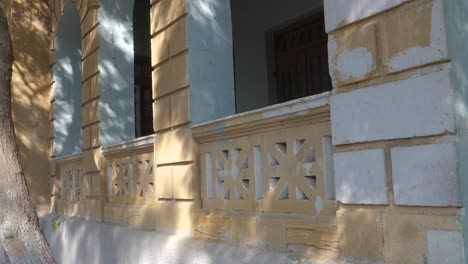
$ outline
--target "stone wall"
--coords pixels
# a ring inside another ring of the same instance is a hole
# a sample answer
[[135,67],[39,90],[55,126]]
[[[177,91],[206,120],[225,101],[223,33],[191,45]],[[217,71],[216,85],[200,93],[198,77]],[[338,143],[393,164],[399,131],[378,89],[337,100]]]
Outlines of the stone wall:
[[[201,87],[199,82],[216,73],[210,65],[228,65],[223,55],[210,60],[200,56],[200,38],[194,38],[196,7],[193,1],[175,0],[155,0],[151,2],[152,67],[154,124],[155,136],[109,146],[109,130],[100,125],[109,98],[102,84],[108,69],[101,53],[102,45],[114,45],[114,35],[99,29],[110,18],[98,1],[77,1],[81,16],[83,57],[83,153],[57,160],[51,155],[52,191],[56,210],[61,214],[191,235],[199,238],[269,248],[302,258],[320,257],[345,258],[351,262],[368,261],[379,263],[459,263],[464,262],[460,221],[462,202],[460,193],[458,137],[454,109],[453,59],[447,42],[445,5],[443,0],[355,1],[335,0],[325,1],[326,28],[329,35],[330,74],[334,84],[333,92],[203,124],[202,115],[215,119],[233,113],[234,93],[226,86]],[[51,39],[55,38],[56,26],[63,4],[58,0],[51,2]],[[224,89],[223,93],[210,96],[214,88]],[[217,19],[203,14],[198,18],[210,25],[205,19]],[[111,121],[109,112],[105,113],[106,122]],[[49,55],[53,66],[53,46]],[[115,120],[122,121],[117,110]],[[314,152],[311,156],[304,149]]]
[[48,136],[51,129],[48,119],[49,107],[50,86],[48,53],[49,47],[49,36],[48,32],[49,20],[49,9],[47,1],[1,0],[0,5],[7,18],[11,35],[14,60],[13,64],[12,87],[12,111],[15,127],[16,137],[29,190],[34,203],[39,210],[47,210],[50,202],[48,172]]
[[399,263],[463,263],[462,240],[459,221],[461,201],[459,188],[458,159],[456,148],[457,136],[454,123],[453,96],[454,86],[450,77],[452,66],[447,46],[444,6],[444,1],[436,0],[394,1],[359,1],[325,1],[326,28],[329,34],[329,49],[330,71],[334,84],[334,95],[331,100],[332,139],[335,147],[334,162],[336,186],[336,198],[339,205],[337,216],[341,252],[344,257]]

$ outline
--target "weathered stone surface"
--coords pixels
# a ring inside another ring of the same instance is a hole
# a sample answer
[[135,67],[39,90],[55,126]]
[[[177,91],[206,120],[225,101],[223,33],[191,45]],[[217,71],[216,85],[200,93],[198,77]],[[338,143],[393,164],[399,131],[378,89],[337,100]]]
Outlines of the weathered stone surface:
[[460,232],[447,231],[435,230],[429,230],[427,235],[428,243],[428,259],[430,264],[434,263],[441,264],[459,264],[465,263],[464,259],[463,246],[463,238]]
[[392,168],[395,202],[401,205],[442,206],[456,206],[460,205],[460,201],[457,160],[456,147],[453,142],[448,144],[439,144],[419,146],[403,147],[395,148],[391,150],[392,162]]
[[174,197],[173,183],[172,166],[161,166],[155,169],[155,176],[157,184],[156,185],[156,196],[159,198],[170,199]]
[[383,233],[383,226],[382,211],[380,210],[368,209],[340,209],[337,213],[337,219],[339,239],[340,249],[344,257],[351,258],[357,258],[371,260],[383,260],[383,244],[384,240]]
[[187,54],[182,54],[173,58],[154,70],[152,74],[153,96],[155,98],[163,96],[173,92],[181,88],[185,88],[189,85],[188,74],[188,59]]
[[165,132],[159,133],[155,140],[155,162],[158,164],[165,164],[182,162],[193,161],[194,156],[193,153],[193,142],[190,128],[187,126],[182,126]]
[[378,61],[377,26],[374,20],[363,25],[353,27],[329,36],[328,47],[330,73],[334,86],[338,86],[363,80],[375,76],[378,72]]
[[337,28],[360,20],[384,11],[407,1],[409,0],[361,0],[357,1],[341,0],[324,0],[325,17],[326,31],[328,32],[333,30]]
[[449,70],[437,72],[403,80],[387,83],[333,96],[331,100],[331,117],[334,145],[362,142],[442,134],[447,131],[454,132],[454,123],[452,102],[453,98],[450,79]]
[[384,152],[383,148],[375,150],[370,150],[334,153],[334,166],[336,185],[336,200],[347,204],[387,204],[387,194]]
[[[437,215],[441,212],[427,212],[423,213],[395,211],[391,213],[384,213],[383,217],[384,231],[384,240],[385,238],[384,249],[385,263],[400,263],[423,264],[427,263],[428,255],[428,251],[427,230],[437,230],[458,231],[460,227],[459,215]],[[428,262],[431,264],[435,262]]]
[[389,72],[398,72],[410,68],[446,59],[448,59],[443,4],[443,0],[437,0],[433,1],[417,1],[402,8],[398,12],[394,12],[384,17],[381,24],[382,28],[382,44],[383,62],[385,70]]

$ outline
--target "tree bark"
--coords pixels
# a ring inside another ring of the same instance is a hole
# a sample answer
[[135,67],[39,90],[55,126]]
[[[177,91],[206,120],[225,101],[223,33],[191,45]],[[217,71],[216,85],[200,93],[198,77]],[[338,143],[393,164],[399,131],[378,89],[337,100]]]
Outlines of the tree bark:
[[11,93],[12,59],[11,41],[7,21],[2,9],[0,7],[0,249],[2,245],[8,258],[11,263],[54,263],[53,257],[52,253],[39,225],[39,220],[28,191],[21,163],[16,141],[11,113]]

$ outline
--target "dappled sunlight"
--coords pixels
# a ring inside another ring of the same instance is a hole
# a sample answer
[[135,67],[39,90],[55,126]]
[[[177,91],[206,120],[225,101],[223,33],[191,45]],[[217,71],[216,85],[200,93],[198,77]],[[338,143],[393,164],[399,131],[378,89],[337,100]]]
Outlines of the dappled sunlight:
[[0,5],[6,14],[9,24],[13,46],[12,102],[12,111],[17,141],[29,191],[34,202],[39,210],[45,210],[50,199],[48,192],[48,184],[44,184],[48,179],[48,166],[47,161],[49,145],[49,99],[50,93],[49,56],[49,37],[48,27],[49,7],[45,1],[37,1],[19,0],[17,1],[0,1]]
[[54,144],[55,150],[55,156],[61,157],[81,152],[82,148],[82,63],[81,40],[81,30],[79,12],[76,5],[72,1],[68,1],[64,6],[62,16],[59,20],[58,30],[55,47],[56,49],[55,54],[54,75],[55,83],[54,96],[55,100],[54,105],[54,118],[55,140]]
[[107,0],[101,2],[99,10],[100,20],[100,25],[99,32],[101,45],[99,51],[100,69],[100,141],[102,145],[110,145],[135,138],[135,120],[134,97],[134,68],[133,23],[133,1],[113,1]]

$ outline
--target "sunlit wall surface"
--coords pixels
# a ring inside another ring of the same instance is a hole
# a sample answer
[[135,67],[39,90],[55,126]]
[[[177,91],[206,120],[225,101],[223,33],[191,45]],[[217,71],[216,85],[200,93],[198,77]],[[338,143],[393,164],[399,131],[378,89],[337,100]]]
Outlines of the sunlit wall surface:
[[80,17],[76,4],[71,1],[67,1],[64,5],[63,14],[60,19],[57,33],[56,44],[54,72],[55,86],[55,107],[54,111],[55,119],[54,123],[55,131],[55,157],[61,157],[81,152],[82,148],[82,59],[81,38]]

